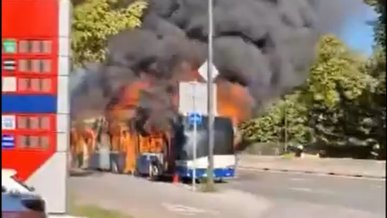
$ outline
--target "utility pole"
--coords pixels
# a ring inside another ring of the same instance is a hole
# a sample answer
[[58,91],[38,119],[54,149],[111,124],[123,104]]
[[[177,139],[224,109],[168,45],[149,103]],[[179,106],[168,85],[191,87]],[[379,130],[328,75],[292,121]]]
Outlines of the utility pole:
[[209,150],[208,157],[207,188],[209,191],[214,189],[214,180],[213,175],[214,161],[213,157],[214,149],[214,96],[213,83],[214,81],[212,69],[213,63],[213,0],[208,0],[208,54],[207,75],[208,103],[208,146]]

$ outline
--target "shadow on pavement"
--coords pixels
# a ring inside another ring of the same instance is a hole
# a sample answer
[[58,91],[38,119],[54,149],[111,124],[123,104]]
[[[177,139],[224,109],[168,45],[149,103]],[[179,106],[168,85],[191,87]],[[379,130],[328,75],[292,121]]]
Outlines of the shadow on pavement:
[[[78,169],[71,169],[70,172],[70,177],[87,177],[102,176],[108,174],[113,174],[117,175],[126,176],[125,175],[129,177],[133,175],[125,174],[118,174],[112,173],[108,171],[98,170]],[[146,176],[135,175],[135,177],[139,179],[143,179],[154,183],[170,183],[168,184],[174,183],[173,178],[173,177],[168,175],[164,176],[160,176],[156,178],[152,179],[151,179]],[[188,178],[179,178],[179,179],[178,183],[186,185],[192,185],[192,179]],[[230,182],[227,180],[222,180],[220,181],[213,181],[217,184],[226,184]],[[206,182],[204,181],[196,180],[196,184],[203,184]]]
[[71,169],[69,173],[70,177],[82,177],[91,176],[100,175],[104,173],[105,172],[99,171],[86,170],[80,169]]

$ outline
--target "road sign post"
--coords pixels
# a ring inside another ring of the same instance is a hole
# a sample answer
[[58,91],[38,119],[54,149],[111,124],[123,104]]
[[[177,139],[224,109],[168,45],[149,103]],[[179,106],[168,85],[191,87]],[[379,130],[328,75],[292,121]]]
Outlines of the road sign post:
[[[200,120],[202,115],[208,115],[208,162],[207,173],[208,179],[210,184],[209,189],[214,189],[211,187],[211,183],[213,187],[213,167],[214,163],[213,159],[214,141],[214,131],[213,127],[214,123],[214,118],[217,113],[216,96],[216,85],[213,80],[218,76],[219,73],[215,66],[208,60],[202,64],[198,71],[201,76],[207,83],[207,84],[195,82],[179,82],[179,112],[183,114],[188,114],[189,118],[193,111],[200,116]],[[193,137],[196,144],[196,136]],[[195,126],[192,127],[197,128],[197,122]],[[195,134],[197,134],[197,130],[194,130]],[[211,71],[210,75],[207,74]],[[196,148],[195,150],[195,156],[196,154]],[[195,172],[195,178],[196,176],[196,170]]]
[[[188,116],[188,120],[190,124],[191,127],[193,127],[192,136],[193,145],[192,148],[192,183],[193,189],[195,192],[196,188],[196,178],[197,178],[196,174],[196,170],[197,148],[197,126],[202,123],[202,115],[194,111],[194,108],[193,110],[194,112],[189,113]],[[192,88],[195,89],[195,85],[193,85]],[[194,98],[193,101],[196,101]]]
[[188,113],[188,117],[190,125],[193,127],[192,136],[193,143],[192,148],[192,188],[194,192],[196,189],[196,181],[197,175],[196,177],[196,172],[197,164],[196,166],[197,152],[197,129],[199,124],[202,123],[202,114],[198,111],[196,106],[198,101],[196,93],[197,93],[197,86],[201,84],[196,82],[192,82],[190,83],[191,93],[191,99],[192,105],[191,112]]
[[[193,172],[192,179],[192,187],[193,191],[196,191],[196,159],[197,153],[196,155],[197,149],[197,120],[195,120],[195,122],[193,124],[193,159],[192,166],[193,169],[192,174]],[[196,113],[196,98],[195,94],[193,94],[192,97],[193,97],[192,102],[193,100],[193,113],[197,114]],[[196,82],[194,82],[192,88],[193,89],[191,93],[196,93]]]
[[197,149],[197,124],[198,123],[194,122],[193,127],[193,167],[193,174],[192,179],[193,191],[196,191],[196,165],[197,153],[196,155]]

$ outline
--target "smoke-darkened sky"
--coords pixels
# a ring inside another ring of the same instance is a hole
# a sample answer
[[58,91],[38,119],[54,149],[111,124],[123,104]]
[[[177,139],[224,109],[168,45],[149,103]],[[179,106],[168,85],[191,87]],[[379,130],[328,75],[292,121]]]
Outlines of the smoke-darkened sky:
[[[220,73],[218,79],[227,82],[242,86],[247,90],[246,98],[255,98],[251,110],[261,108],[264,103],[271,98],[276,97],[303,83],[307,75],[307,69],[313,60],[314,48],[319,36],[319,25],[325,25],[327,21],[319,18],[314,0],[216,0],[214,4],[214,62]],[[207,24],[207,0],[151,0],[149,9],[144,17],[142,27],[135,30],[124,31],[110,38],[108,45],[108,53],[107,60],[97,72],[90,72],[78,91],[73,93],[73,111],[86,111],[81,106],[104,109],[106,105],[117,101],[117,97],[122,96],[122,86],[127,86],[136,81],[143,81],[144,76],[150,80],[152,89],[146,90],[152,93],[142,96],[138,106],[152,110],[154,99],[162,99],[175,93],[175,81],[190,73],[202,64],[206,57],[206,49],[208,31]],[[326,11],[334,7],[331,1],[326,8],[320,7]],[[183,65],[190,65],[191,70],[185,71]],[[341,19],[342,15],[338,14],[337,19]],[[155,112],[161,114],[159,108]]]
[[[262,107],[265,102],[281,95],[303,82],[307,76],[307,70],[313,58],[315,44],[320,34],[334,33],[340,36],[353,47],[369,50],[371,42],[372,28],[364,29],[371,10],[359,0],[216,0],[214,6],[215,35],[214,44],[214,62],[220,72],[220,80],[242,86],[246,91],[246,99],[254,98],[254,103],[249,106],[254,111]],[[123,94],[121,88],[137,81],[143,81],[145,76],[151,85],[147,95],[142,96],[138,106],[146,108],[159,116],[171,108],[168,103],[170,96],[175,95],[175,81],[192,70],[184,70],[187,63],[193,70],[206,59],[205,49],[207,33],[206,0],[152,0],[150,8],[145,16],[142,28],[131,31],[125,31],[113,37],[109,41],[107,62],[88,73],[72,94],[73,106],[71,111],[86,112],[91,110],[104,111],[109,104],[116,103]],[[156,98],[164,104],[155,104]],[[161,109],[160,105],[167,106]]]

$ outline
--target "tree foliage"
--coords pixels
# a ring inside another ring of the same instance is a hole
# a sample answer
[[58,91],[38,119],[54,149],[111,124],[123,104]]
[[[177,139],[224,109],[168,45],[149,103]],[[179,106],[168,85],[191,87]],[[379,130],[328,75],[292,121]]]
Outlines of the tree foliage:
[[359,128],[365,128],[358,124],[362,123],[362,116],[354,116],[357,111],[350,111],[357,106],[358,100],[364,93],[368,89],[375,87],[375,80],[364,71],[365,60],[357,56],[341,41],[332,35],[323,36],[317,49],[318,55],[315,64],[311,67],[310,76],[307,82],[304,94],[309,100],[307,105],[308,109],[308,124],[313,131],[316,143],[344,145],[352,142],[361,131]]
[[74,10],[74,15],[72,25],[72,40],[73,60],[75,65],[80,65],[86,62],[94,62],[103,60],[106,49],[106,41],[109,36],[116,34],[122,30],[135,28],[141,26],[141,18],[144,11],[148,5],[147,1],[137,0],[125,7],[119,7],[119,3],[118,0],[84,0],[75,5]]
[[293,94],[285,96],[285,98],[279,101],[271,107],[269,109],[266,114],[251,121],[244,123],[241,127],[242,133],[246,141],[263,142],[263,143],[272,142],[279,142],[288,141],[294,144],[301,143],[307,143],[310,139],[310,130],[305,124],[307,121],[307,109],[304,104],[299,104],[301,93],[297,92]]
[[370,93],[367,104],[369,109],[373,116],[371,116],[376,126],[372,132],[375,136],[382,147],[383,153],[385,156],[386,140],[386,95],[386,35],[385,31],[386,19],[386,0],[365,0],[366,3],[372,7],[373,7],[378,16],[377,20],[373,23],[374,27],[375,46],[373,55],[370,59],[366,66],[369,73],[376,79],[378,83],[374,92]]
[[343,42],[333,35],[325,35],[320,40],[316,48],[317,56],[314,63],[311,67],[309,77],[304,85],[295,92],[286,96],[267,111],[265,115],[244,124],[241,128],[245,138],[250,141],[265,142],[281,142],[285,140],[291,144],[298,143],[304,144],[335,145],[367,145],[381,141],[382,112],[381,107],[382,103],[376,103],[383,101],[381,96],[385,93],[385,86],[382,78],[377,78],[378,72],[372,73],[374,71],[383,69],[383,63],[377,60],[382,56],[376,56],[369,60],[356,54],[346,46]]
[[373,23],[374,29],[374,33],[376,45],[382,47],[383,50],[386,51],[386,46],[385,42],[386,38],[385,28],[386,22],[386,1],[384,0],[364,0],[364,2],[374,8],[375,12],[378,14],[378,18]]
[[315,63],[310,70],[310,76],[307,81],[307,88],[306,92],[313,98],[313,101],[318,102],[329,108],[337,107],[342,98],[349,99],[354,99],[360,96],[370,79],[361,71],[362,63],[361,58],[355,56],[345,45],[345,44],[332,35],[327,35],[322,38],[318,46],[317,51],[318,55]]

